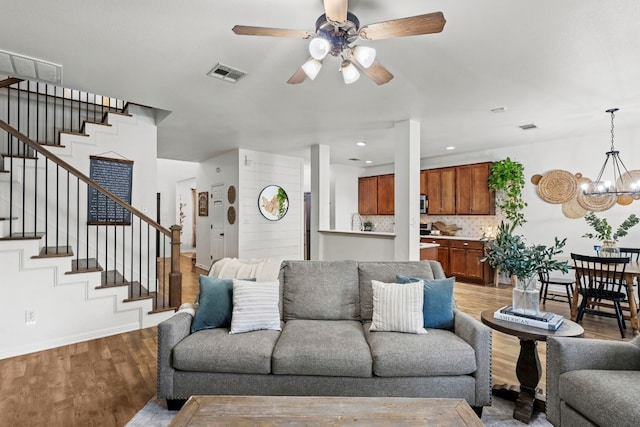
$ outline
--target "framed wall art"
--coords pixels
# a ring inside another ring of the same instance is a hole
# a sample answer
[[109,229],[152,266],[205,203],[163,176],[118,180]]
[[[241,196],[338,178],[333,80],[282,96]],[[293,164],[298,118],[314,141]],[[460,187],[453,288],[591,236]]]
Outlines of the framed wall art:
[[277,185],[269,185],[260,192],[258,199],[258,204],[261,214],[267,219],[271,221],[276,221],[282,219],[286,214],[288,210],[289,204],[288,196],[287,195],[283,188]]
[[201,216],[208,216],[208,192],[202,192],[198,193],[198,215]]

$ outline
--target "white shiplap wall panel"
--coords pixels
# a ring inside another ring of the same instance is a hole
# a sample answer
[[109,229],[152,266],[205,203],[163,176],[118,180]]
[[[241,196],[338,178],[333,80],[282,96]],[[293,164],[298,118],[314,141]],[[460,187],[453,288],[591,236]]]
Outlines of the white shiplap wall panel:
[[[271,257],[285,259],[303,259],[304,229],[303,183],[304,166],[303,159],[245,150],[240,150],[239,191],[239,202],[241,209],[239,228],[239,258],[254,258]],[[279,185],[285,190],[289,199],[289,207],[285,216],[280,221],[271,221],[263,217],[258,208],[258,198],[262,189],[269,185]]]

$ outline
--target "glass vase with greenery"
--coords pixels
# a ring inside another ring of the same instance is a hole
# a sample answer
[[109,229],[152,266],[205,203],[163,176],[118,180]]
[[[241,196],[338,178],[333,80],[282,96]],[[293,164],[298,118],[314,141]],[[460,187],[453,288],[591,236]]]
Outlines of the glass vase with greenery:
[[605,257],[615,257],[619,256],[619,250],[617,246],[618,239],[628,234],[628,230],[640,222],[640,218],[634,214],[629,215],[629,217],[622,222],[614,233],[613,228],[606,218],[598,218],[593,212],[589,212],[585,217],[587,224],[593,228],[594,232],[585,233],[582,237],[596,239],[602,243],[594,247],[599,255]]

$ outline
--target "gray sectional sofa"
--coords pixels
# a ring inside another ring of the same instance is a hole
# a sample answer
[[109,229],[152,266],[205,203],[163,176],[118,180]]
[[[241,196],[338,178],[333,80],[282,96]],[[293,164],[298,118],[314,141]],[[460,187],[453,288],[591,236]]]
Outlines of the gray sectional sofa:
[[491,405],[491,330],[470,316],[454,308],[453,329],[428,329],[424,335],[393,332],[369,332],[373,309],[372,279],[384,282],[396,282],[396,274],[432,279],[445,278],[440,263],[433,261],[391,262],[322,261],[282,261],[279,275],[280,293],[279,305],[282,331],[262,330],[230,335],[228,328],[208,329],[190,333],[193,315],[180,312],[158,325],[158,397],[166,399],[170,407],[175,407],[192,395],[309,395],[336,396],[379,396],[463,398],[480,414],[483,406]]
[[627,342],[592,339],[558,338],[550,337],[547,341],[547,386],[546,401],[547,419],[555,426],[571,427],[602,426],[637,426],[640,419],[640,336],[636,336],[632,341]]

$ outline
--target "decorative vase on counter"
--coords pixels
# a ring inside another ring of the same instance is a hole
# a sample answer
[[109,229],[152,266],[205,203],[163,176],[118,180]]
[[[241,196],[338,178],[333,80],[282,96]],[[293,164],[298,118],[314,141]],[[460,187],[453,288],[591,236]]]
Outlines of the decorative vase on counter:
[[528,278],[517,278],[516,285],[512,292],[512,307],[515,312],[525,314],[537,314],[541,311],[539,307],[540,295],[539,291],[537,288],[537,278],[535,276]]
[[616,242],[613,240],[607,240],[603,241],[599,251],[599,256],[604,257],[619,257],[620,253],[619,249],[616,245]]

